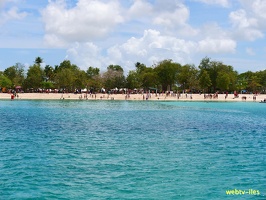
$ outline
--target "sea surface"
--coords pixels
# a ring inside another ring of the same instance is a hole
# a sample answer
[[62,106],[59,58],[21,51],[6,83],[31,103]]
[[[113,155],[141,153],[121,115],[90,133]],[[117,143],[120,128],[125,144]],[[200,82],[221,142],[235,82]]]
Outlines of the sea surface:
[[1,100],[0,105],[0,199],[96,199],[171,199],[194,200],[249,199],[266,199],[266,104],[253,102],[172,102],[150,101],[84,101],[14,100]]

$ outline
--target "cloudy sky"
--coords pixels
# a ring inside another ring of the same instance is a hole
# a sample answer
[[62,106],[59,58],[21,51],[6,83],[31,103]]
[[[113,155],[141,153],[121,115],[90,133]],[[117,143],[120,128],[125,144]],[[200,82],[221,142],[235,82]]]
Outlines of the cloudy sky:
[[19,62],[26,65],[32,65],[36,57],[40,56],[45,63],[53,66],[60,64],[63,60],[67,59],[85,70],[90,66],[97,67],[104,71],[109,64],[120,64],[126,72],[135,69],[134,63],[140,62],[150,66],[165,59],[169,59],[182,64],[199,64],[201,59],[207,56],[214,60],[221,61],[226,64],[231,65],[239,72],[266,70],[266,41],[265,37],[266,25],[266,0],[0,0],[0,71]]

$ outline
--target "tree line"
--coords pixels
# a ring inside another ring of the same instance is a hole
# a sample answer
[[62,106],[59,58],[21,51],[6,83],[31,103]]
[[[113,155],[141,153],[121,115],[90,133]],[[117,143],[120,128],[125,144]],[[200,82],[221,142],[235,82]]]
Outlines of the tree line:
[[131,90],[140,89],[146,90],[155,89],[158,91],[179,91],[212,93],[215,92],[230,92],[234,91],[243,92],[253,92],[265,93],[266,85],[266,70],[254,72],[249,71],[239,74],[231,65],[226,65],[219,61],[214,61],[207,57],[202,59],[198,67],[192,64],[182,65],[171,60],[164,60],[152,66],[147,67],[145,64],[137,62],[134,70],[129,71],[126,77],[122,67],[118,65],[109,65],[105,71],[101,72],[99,68],[90,66],[87,70],[81,70],[77,65],[73,64],[68,60],[65,60],[58,65],[53,66],[47,65],[42,68],[43,58],[37,57],[33,65],[30,65],[26,73],[25,66],[19,63],[7,68],[3,71],[0,71],[0,88],[2,92],[19,88],[25,92],[34,91],[41,89],[56,89],[60,91],[73,92],[85,88],[93,92],[99,92],[103,88],[107,91],[117,88],[126,88]]

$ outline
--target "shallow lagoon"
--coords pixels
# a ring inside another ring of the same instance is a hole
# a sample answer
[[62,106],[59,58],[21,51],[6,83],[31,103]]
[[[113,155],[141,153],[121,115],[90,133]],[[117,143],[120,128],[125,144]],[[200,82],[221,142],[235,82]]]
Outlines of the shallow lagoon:
[[[0,199],[26,199],[31,198],[38,199],[193,199],[266,199],[266,194],[265,184],[266,180],[266,105],[252,102],[234,102],[230,103],[204,102],[116,101],[22,101],[0,101],[0,114],[1,118],[0,135]],[[247,191],[242,195],[227,195],[226,190]],[[250,194],[250,189],[259,191],[259,195]]]

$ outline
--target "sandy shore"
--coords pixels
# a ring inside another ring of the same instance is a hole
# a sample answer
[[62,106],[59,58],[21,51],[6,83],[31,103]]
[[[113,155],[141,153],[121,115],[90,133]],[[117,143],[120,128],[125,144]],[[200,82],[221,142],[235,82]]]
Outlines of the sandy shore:
[[[110,95],[104,94],[100,94],[92,95],[88,94],[86,99],[85,94],[81,94],[65,93],[66,94],[58,93],[19,93],[17,98],[16,96],[14,100],[50,100],[58,100],[62,99],[67,100],[142,100],[146,100],[146,95],[145,93],[144,98],[142,94],[132,94],[127,99],[125,94],[114,94]],[[190,94],[186,95],[181,94],[180,98],[178,100],[177,96],[171,96],[161,95],[151,94],[150,98],[147,100],[174,101],[245,101],[249,102],[254,101],[253,98],[254,95],[250,94],[240,94],[238,98],[234,98],[234,94],[229,94],[227,98],[225,100],[225,94],[219,94],[217,99],[212,99],[208,98],[204,99],[204,95],[202,94],[192,94],[192,100]],[[11,99],[11,94],[5,93],[0,93],[0,99]],[[266,99],[266,95],[264,94],[262,95],[257,95],[256,98],[256,102],[260,102],[262,100]],[[246,100],[242,100],[242,96],[246,96]]]

